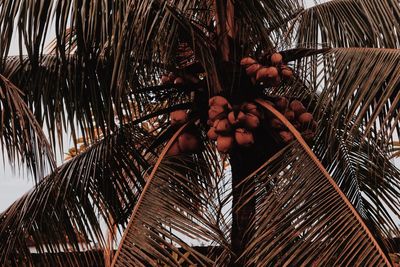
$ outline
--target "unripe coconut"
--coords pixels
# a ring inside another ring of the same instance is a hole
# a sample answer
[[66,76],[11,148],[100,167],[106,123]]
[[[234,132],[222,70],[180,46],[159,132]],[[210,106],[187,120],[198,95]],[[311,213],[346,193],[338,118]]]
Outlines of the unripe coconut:
[[249,129],[254,129],[258,127],[260,123],[260,122],[259,118],[256,115],[249,113],[246,114],[245,122],[245,126]]
[[291,132],[287,131],[280,131],[279,134],[282,139],[284,143],[288,143],[292,141],[294,138],[293,134]]
[[271,126],[272,128],[280,130],[284,128],[284,126],[282,122],[278,119],[277,118],[273,118],[271,121]]
[[235,125],[239,124],[239,123],[244,121],[245,117],[245,114],[241,111],[239,111],[235,116],[235,112],[233,111],[231,111],[228,115],[228,120],[231,125]]
[[287,66],[282,66],[281,70],[282,76],[285,79],[290,79],[293,75],[293,71]]
[[257,71],[263,66],[259,64],[253,64],[249,66],[246,69],[246,74],[249,76],[256,76]]
[[211,127],[207,133],[207,136],[209,139],[214,141],[217,140],[218,136],[219,135],[215,132],[215,128],[213,127]]
[[187,122],[188,118],[188,115],[186,111],[184,110],[177,110],[170,113],[170,117],[171,125],[183,124],[183,123]]
[[250,57],[245,57],[241,59],[240,64],[240,65],[248,67],[246,66],[248,66],[252,64],[254,64],[258,62],[254,59]]
[[278,64],[282,63],[283,58],[281,54],[279,53],[273,53],[271,56],[271,63],[274,65],[278,65]]
[[249,102],[246,102],[242,104],[241,109],[242,110],[246,113],[250,113],[257,116],[259,119],[261,116],[261,115],[258,109],[257,110],[257,105],[253,103]]
[[248,146],[252,146],[250,145],[254,144],[254,137],[252,133],[242,128],[238,128],[235,132],[235,139],[238,145],[247,147]]
[[286,110],[284,114],[284,116],[285,116],[287,120],[292,121],[295,119],[295,115],[293,111],[289,109],[290,110]]
[[306,112],[306,109],[302,103],[298,100],[293,100],[290,104],[290,109],[294,111],[296,117],[297,117]]
[[167,154],[165,155],[171,156],[175,156],[180,154],[181,152],[177,141],[173,143],[167,152]]
[[224,106],[229,105],[229,103],[227,99],[221,96],[215,96],[209,99],[209,104],[210,108],[212,106]]
[[223,120],[219,120],[215,126],[214,125],[216,133],[221,134],[226,134],[230,132],[231,128],[231,126],[228,120],[229,119],[221,119]]
[[208,112],[209,119],[212,121],[216,120],[214,119],[225,117],[225,109],[221,106],[217,106],[213,105],[215,106],[211,106]]
[[170,83],[170,80],[168,76],[166,75],[162,75],[161,78],[161,82],[162,84],[166,84]]
[[175,78],[174,83],[176,85],[183,85],[184,83],[184,79],[180,77],[176,77],[178,78]]
[[275,100],[275,104],[277,109],[282,112],[286,110],[289,104],[289,102],[287,98],[283,97],[280,97]]
[[313,120],[313,115],[310,113],[306,112],[302,114],[298,117],[298,119],[299,123],[303,125],[301,126],[306,126],[311,124]]
[[193,152],[197,150],[199,146],[199,142],[198,138],[194,135],[189,133],[184,133],[178,137],[178,144],[180,151],[185,152]]
[[221,153],[227,153],[233,146],[234,142],[234,138],[231,136],[219,136],[217,140],[217,150]]

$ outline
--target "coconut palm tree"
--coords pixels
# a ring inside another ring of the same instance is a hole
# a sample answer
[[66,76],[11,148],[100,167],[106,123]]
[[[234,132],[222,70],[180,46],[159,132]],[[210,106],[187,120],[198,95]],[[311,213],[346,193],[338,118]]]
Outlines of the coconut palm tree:
[[[3,155],[14,166],[25,166],[31,171],[36,185],[0,215],[0,266],[32,266],[39,255],[44,266],[97,266],[103,264],[117,266],[205,266],[392,265],[389,253],[397,249],[391,238],[399,235],[400,197],[400,172],[391,159],[400,129],[400,71],[400,3],[395,0],[332,0],[305,8],[301,0],[213,0],[127,1],[51,0],[21,1],[1,0],[0,5],[0,133]],[[67,134],[75,143],[68,160],[58,165],[56,155],[64,151],[63,145]],[[8,57],[12,36],[19,36],[20,56]],[[50,32],[55,32],[57,38],[45,48],[44,43]],[[105,260],[96,256],[100,250]]]

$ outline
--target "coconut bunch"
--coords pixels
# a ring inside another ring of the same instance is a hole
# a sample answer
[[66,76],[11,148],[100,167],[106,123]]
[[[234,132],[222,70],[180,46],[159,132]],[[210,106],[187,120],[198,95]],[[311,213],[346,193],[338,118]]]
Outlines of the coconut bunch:
[[217,150],[221,153],[227,153],[236,145],[243,147],[248,147],[254,144],[254,140],[253,131],[259,127],[261,115],[255,104],[246,102],[241,105],[232,107],[232,106],[223,96],[215,96],[209,100],[208,123],[210,127],[207,135],[210,140],[216,141],[217,145]]
[[241,60],[240,64],[246,69],[246,73],[250,78],[253,84],[261,84],[267,86],[271,86],[276,87],[280,85],[282,81],[290,79],[293,75],[292,69],[283,63],[283,56],[279,53],[273,53],[273,54],[265,56],[266,60],[266,65],[262,65],[256,60],[250,57],[246,57]]
[[[197,135],[191,131],[186,130],[181,133],[178,137],[176,141],[171,146],[167,153],[168,156],[175,156],[181,154],[189,154],[196,153],[199,149],[200,145],[200,141],[198,135]],[[174,127],[178,127],[182,125],[188,121],[188,110],[177,110],[170,113],[170,124]]]
[[[281,112],[285,117],[289,121],[293,124],[296,129],[301,133],[306,142],[311,143],[314,137],[317,124],[314,119],[312,114],[307,111],[302,102],[298,100],[294,100],[290,101],[284,97],[277,97],[273,103],[277,110]],[[279,135],[284,143],[290,143],[294,138],[293,134],[289,131],[279,119],[274,117],[269,119],[270,127],[275,130]]]

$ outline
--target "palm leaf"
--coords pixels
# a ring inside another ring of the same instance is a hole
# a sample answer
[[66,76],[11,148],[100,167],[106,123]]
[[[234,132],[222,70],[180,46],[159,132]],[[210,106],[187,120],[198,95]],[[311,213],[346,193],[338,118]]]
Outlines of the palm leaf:
[[146,149],[152,142],[152,135],[135,125],[124,127],[118,132],[108,136],[60,167],[50,175],[42,180],[37,186],[18,200],[0,215],[0,263],[6,265],[11,262],[18,262],[29,265],[32,261],[27,240],[31,238],[33,248],[43,255],[43,259],[51,265],[62,266],[65,260],[71,264],[80,264],[85,265],[85,258],[75,258],[73,253],[63,255],[59,252],[81,252],[85,250],[89,250],[88,254],[93,256],[97,249],[105,248],[105,240],[102,224],[106,224],[109,229],[118,224],[124,224],[145,183],[143,175],[151,165],[154,157]]
[[292,22],[291,36],[295,41],[296,45],[301,47],[307,45],[322,45],[328,47],[368,47],[399,48],[400,5],[397,1],[387,0],[378,1],[362,0],[331,0],[311,7],[301,12]]
[[40,126],[24,101],[22,92],[4,76],[0,75],[0,115],[1,119],[0,128],[0,135],[2,154],[6,152],[9,160],[12,164],[19,164],[20,160],[26,163],[33,173],[35,178],[42,177],[47,167],[52,168],[56,166],[51,148]]
[[342,264],[361,265],[391,265],[384,251],[361,217],[302,138],[300,134],[282,115],[266,102],[262,100],[256,100],[259,104],[271,112],[284,123],[298,140],[287,147],[288,152],[273,158],[259,171],[248,177],[252,179],[255,174],[259,183],[256,190],[258,208],[249,232],[253,232],[253,238],[242,256],[248,260],[247,265],[254,264],[305,265],[309,264],[330,265]]
[[[174,253],[185,259],[185,264],[199,264],[204,267],[212,264],[213,260],[197,251],[187,243],[187,239],[198,239],[209,242],[223,242],[218,245],[227,246],[223,233],[217,224],[205,216],[208,212],[206,208],[211,187],[209,181],[205,181],[209,175],[208,170],[201,168],[203,172],[195,171],[190,167],[194,162],[189,158],[180,158],[168,160],[164,160],[167,151],[185,127],[184,125],[175,133],[165,146],[152,171],[146,180],[146,184],[132,213],[131,217],[111,266],[142,266],[164,264],[171,266],[183,266],[173,257]],[[191,257],[186,257],[183,251],[189,252]]]

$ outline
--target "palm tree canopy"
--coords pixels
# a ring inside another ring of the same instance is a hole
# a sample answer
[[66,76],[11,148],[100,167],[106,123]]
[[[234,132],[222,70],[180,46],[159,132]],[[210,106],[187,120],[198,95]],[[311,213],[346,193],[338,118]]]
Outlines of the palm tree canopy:
[[[194,264],[201,266],[225,266],[234,260],[247,266],[272,265],[392,265],[389,252],[397,249],[390,239],[400,235],[400,172],[392,159],[398,156],[400,121],[399,59],[400,3],[396,0],[330,0],[305,9],[301,0],[253,0],[249,1],[215,0],[98,1],[82,0],[53,1],[3,0],[0,4],[0,137],[3,155],[14,165],[24,163],[32,172],[37,185],[0,214],[0,265],[15,263],[29,265],[33,260],[29,245],[33,245],[46,263],[55,266],[65,264],[86,266],[94,260],[92,256],[81,258],[72,253],[63,256],[59,252],[107,249],[108,244],[104,228],[112,231],[116,226],[122,236],[113,266],[183,266]],[[217,95],[226,97],[235,109],[246,101],[254,102],[262,120],[253,134],[256,144],[249,148],[236,147],[227,154],[218,154],[219,147],[208,138],[208,99]],[[294,76],[276,85],[252,83],[240,61],[249,56],[266,65],[272,60],[266,56],[279,51]],[[272,104],[280,96],[303,102],[316,123],[311,141]],[[246,230],[246,245],[237,256],[232,243],[233,215],[253,202],[254,210]],[[194,153],[169,155],[183,133],[195,136],[200,145]],[[66,134],[71,135],[77,151],[79,142],[85,144],[77,155],[57,167],[55,154],[64,152],[63,143]],[[285,145],[267,122],[275,118],[294,139]],[[173,126],[169,114],[188,109],[188,123]],[[26,55],[8,56],[11,40],[16,34],[20,39],[20,50],[26,49]],[[237,185],[231,181],[241,164],[250,166]],[[185,83],[163,83],[161,77],[169,74],[182,79]],[[57,37],[46,48],[44,43],[50,31]],[[208,245],[206,253],[194,246],[197,241]],[[236,200],[235,189],[240,191],[239,206],[232,205]]]

